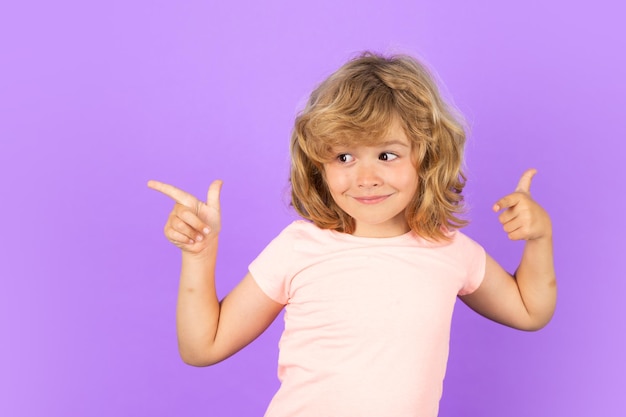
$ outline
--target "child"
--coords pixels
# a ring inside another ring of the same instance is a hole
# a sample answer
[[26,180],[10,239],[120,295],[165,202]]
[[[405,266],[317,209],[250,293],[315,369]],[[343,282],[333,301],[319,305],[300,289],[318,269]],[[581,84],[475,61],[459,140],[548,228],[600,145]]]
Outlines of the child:
[[220,303],[215,293],[214,276],[220,224],[219,196],[221,181],[211,183],[206,203],[170,185],[152,181],[148,185],[177,201],[165,227],[165,236],[183,251],[177,314],[179,348],[184,362],[199,366],[214,364],[234,354],[261,334],[285,307],[285,327],[280,344],[279,367],[280,387],[265,416],[363,417],[368,416],[437,416],[447,358],[452,311],[457,295],[478,314],[517,329],[535,330],[547,325],[555,309],[556,291],[549,216],[529,195],[534,170],[525,171],[515,191],[493,205],[510,239],[527,241],[520,264],[514,277],[505,272],[481,247],[458,230],[467,223],[460,218],[465,177],[461,169],[465,133],[444,102],[430,76],[422,65],[408,56],[384,57],[367,53],[346,64],[314,90],[305,109],[297,118],[291,141],[291,173],[292,205],[304,219],[287,226],[250,265],[248,274]]

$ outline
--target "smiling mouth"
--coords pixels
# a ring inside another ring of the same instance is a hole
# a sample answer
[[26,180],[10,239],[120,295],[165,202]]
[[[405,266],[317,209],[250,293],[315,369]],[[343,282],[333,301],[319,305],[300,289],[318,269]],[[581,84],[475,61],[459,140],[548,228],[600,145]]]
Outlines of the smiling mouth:
[[385,200],[390,196],[388,195],[384,195],[382,196],[378,196],[358,197],[353,197],[355,200],[363,204],[376,204],[381,202]]

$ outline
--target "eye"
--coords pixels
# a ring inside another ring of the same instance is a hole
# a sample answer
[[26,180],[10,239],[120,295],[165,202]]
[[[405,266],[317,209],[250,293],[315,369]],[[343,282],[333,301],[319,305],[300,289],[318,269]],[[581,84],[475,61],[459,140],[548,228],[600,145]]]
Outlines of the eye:
[[390,152],[384,152],[379,155],[379,160],[386,161],[390,161],[395,159],[399,156],[395,154]]
[[352,155],[345,153],[344,154],[340,154],[337,156],[337,160],[342,163],[348,163],[354,160],[354,158]]

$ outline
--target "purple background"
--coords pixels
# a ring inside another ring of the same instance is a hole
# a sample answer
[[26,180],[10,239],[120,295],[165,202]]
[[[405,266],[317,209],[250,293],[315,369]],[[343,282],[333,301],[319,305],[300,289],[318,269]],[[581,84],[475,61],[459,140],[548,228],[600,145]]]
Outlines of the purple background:
[[152,178],[173,183],[203,198],[210,180],[222,177],[224,225],[217,280],[222,296],[245,274],[248,263],[295,215],[287,208],[288,138],[294,116],[315,84],[360,50],[403,52],[423,57],[436,71],[471,126],[467,157],[472,225],[466,230],[506,267],[514,270],[522,246],[507,240],[489,206],[512,189],[526,167],[539,168],[532,192],[553,216],[560,293],[557,313],[550,326],[538,333],[519,332],[488,322],[459,303],[453,324],[452,347],[440,416],[621,416],[625,382],[624,233],[623,155],[626,151],[626,32],[623,28],[624,7],[617,1],[529,1],[514,3],[455,0],[424,1],[202,2],[60,0],[5,2],[0,7],[0,240],[0,416],[261,416],[277,385],[276,361],[281,319],[245,351],[212,368],[197,369],[184,365],[178,357],[174,321],[179,255],[161,234],[171,202],[144,186]]

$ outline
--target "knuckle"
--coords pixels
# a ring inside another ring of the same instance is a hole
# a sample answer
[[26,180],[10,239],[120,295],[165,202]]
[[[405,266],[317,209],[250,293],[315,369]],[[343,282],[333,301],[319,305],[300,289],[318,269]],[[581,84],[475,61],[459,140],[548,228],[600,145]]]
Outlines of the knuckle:
[[173,209],[173,213],[174,212],[178,215],[180,215],[185,212],[189,210],[187,207],[179,203],[176,203]]
[[168,230],[165,235],[166,235],[166,238],[171,242],[175,244],[177,244],[176,234],[173,231],[169,230]]
[[177,218],[173,220],[173,225],[176,230],[182,231],[186,229],[187,227],[187,225],[181,218],[177,217]]

